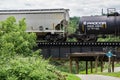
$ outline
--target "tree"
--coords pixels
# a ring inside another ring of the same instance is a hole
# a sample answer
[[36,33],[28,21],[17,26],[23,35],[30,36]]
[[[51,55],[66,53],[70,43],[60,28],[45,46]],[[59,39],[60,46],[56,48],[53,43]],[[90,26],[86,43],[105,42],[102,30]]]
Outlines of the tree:
[[[79,18],[80,17],[71,17],[70,20],[68,28],[67,26],[68,34],[69,35],[74,34],[78,26]],[[76,42],[77,41],[74,37],[73,39],[69,38],[68,37],[68,41],[71,42]]]
[[33,33],[25,33],[26,27],[25,19],[24,18],[18,22],[17,23],[15,17],[9,17],[4,21],[0,22],[0,80],[65,80],[64,76],[57,72],[54,66],[50,65],[48,60],[45,60],[42,58],[43,57],[37,54],[41,52],[38,50],[34,52],[33,49],[33,48],[36,44],[36,35]]
[[70,34],[75,32],[78,26],[79,18],[80,17],[72,17],[71,16],[69,25],[68,30],[69,35]]
[[29,33],[29,34],[25,32],[26,28],[25,18],[24,18],[17,23],[15,17],[12,16],[8,18],[4,21],[1,21],[0,24],[0,53],[1,51],[0,56],[10,55],[19,54],[27,55],[26,56],[31,54],[33,52],[32,49],[35,45],[36,44],[35,39],[36,41],[36,37],[34,33]]

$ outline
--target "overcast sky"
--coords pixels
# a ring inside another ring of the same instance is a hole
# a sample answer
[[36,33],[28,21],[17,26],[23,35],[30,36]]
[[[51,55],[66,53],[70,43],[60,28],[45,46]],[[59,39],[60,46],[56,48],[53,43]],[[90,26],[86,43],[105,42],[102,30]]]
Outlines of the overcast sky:
[[106,10],[106,8],[116,8],[120,10],[120,0],[0,0],[0,9],[5,9],[3,10],[8,9],[41,9],[60,8],[70,9],[70,16],[80,16],[93,15],[97,15],[101,14],[101,9],[104,8],[102,9]]

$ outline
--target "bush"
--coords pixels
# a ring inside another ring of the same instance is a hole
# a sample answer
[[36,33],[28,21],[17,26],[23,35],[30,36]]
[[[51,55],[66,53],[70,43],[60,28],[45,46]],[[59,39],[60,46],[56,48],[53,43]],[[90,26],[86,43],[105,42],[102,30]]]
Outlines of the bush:
[[40,51],[39,50],[34,52],[33,49],[33,48],[36,44],[36,37],[34,33],[26,33],[25,30],[26,28],[25,19],[20,20],[19,23],[17,23],[15,18],[13,17],[9,17],[4,21],[0,22],[0,80],[65,80],[65,77],[54,68],[54,66],[50,65],[47,60],[41,59],[43,58],[39,55]]
[[[67,28],[68,35],[74,34],[75,33],[77,28],[78,28],[79,17],[71,17],[70,20],[69,24]],[[73,39],[69,38],[66,40],[69,42],[76,42],[77,41],[74,37]]]
[[106,38],[98,38],[97,42],[120,42],[120,37],[118,36],[111,35],[107,35]]
[[15,18],[14,17],[10,17],[8,18],[4,21],[0,22],[0,53],[1,51],[0,56],[6,56],[4,55],[8,56],[6,55],[11,56],[9,55],[13,56],[15,54],[22,54],[26,56],[31,54],[33,52],[32,49],[35,45],[36,43],[36,35],[33,33],[28,34],[28,33],[25,32],[26,28],[25,18],[24,20],[24,18],[17,23]]
[[0,65],[0,80],[24,80],[22,79],[27,80],[57,80],[59,78],[56,73],[53,72],[57,70],[54,68],[54,66],[48,64],[48,61],[43,59],[40,57],[27,57],[21,56],[17,56],[15,57],[10,59],[8,64],[6,64]]
[[67,26],[68,34],[73,34],[76,30],[78,27],[79,17],[71,17],[70,20],[69,26],[68,28]]

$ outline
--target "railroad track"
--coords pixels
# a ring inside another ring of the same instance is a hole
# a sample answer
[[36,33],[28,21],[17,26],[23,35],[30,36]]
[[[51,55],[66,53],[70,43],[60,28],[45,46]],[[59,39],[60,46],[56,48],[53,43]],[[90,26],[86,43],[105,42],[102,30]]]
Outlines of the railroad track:
[[119,47],[120,46],[120,42],[82,42],[84,43],[80,42],[37,42],[38,46],[118,46]]

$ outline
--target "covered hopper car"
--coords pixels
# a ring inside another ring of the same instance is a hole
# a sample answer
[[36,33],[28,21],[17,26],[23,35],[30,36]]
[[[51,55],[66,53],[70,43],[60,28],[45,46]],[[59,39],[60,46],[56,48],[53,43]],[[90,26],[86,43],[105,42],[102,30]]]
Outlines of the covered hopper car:
[[35,32],[37,36],[38,39],[40,39],[48,41],[65,41],[67,36],[66,29],[68,24],[69,18],[69,12],[68,14],[69,10],[67,9],[32,9],[28,10],[29,9],[25,10],[0,10],[0,21],[4,20],[10,16],[14,16],[16,19],[18,21],[23,18],[27,19],[26,20],[27,25],[27,29],[26,32]]

